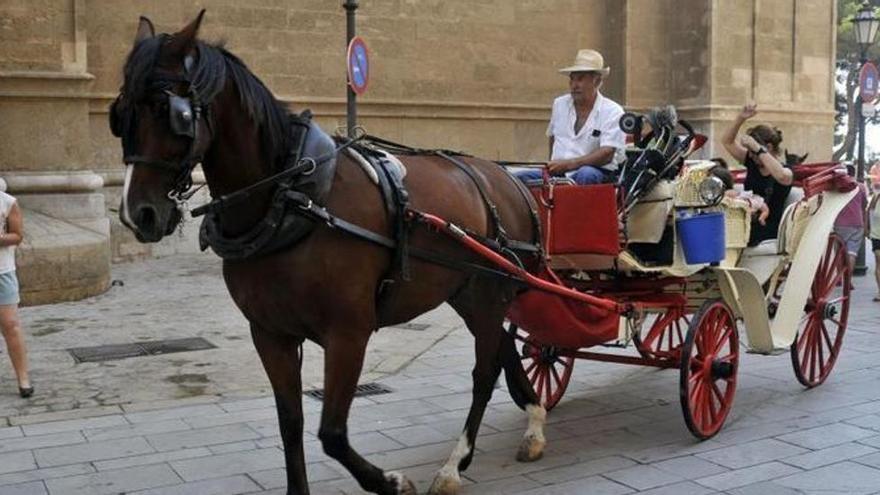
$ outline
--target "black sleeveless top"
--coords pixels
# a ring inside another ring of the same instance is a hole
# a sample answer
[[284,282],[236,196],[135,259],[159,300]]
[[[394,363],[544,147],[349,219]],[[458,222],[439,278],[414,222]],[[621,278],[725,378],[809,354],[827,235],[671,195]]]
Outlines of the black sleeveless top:
[[[781,218],[784,212],[784,205],[792,186],[780,184],[772,175],[763,176],[760,172],[759,165],[752,154],[748,153],[744,163],[747,173],[744,184],[744,189],[762,197],[769,208],[769,215],[764,226],[757,221],[757,217],[753,217],[750,239],[748,245],[753,246],[765,240],[776,238]],[[788,164],[783,166],[789,168]]]

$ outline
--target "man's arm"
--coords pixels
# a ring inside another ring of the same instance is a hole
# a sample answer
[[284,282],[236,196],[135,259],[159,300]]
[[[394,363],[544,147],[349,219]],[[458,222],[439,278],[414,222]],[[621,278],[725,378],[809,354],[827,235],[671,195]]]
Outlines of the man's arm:
[[549,146],[548,149],[548,160],[552,160],[553,149],[555,141],[555,140],[554,136],[549,136],[548,141]]
[[7,218],[6,232],[0,235],[0,246],[19,245],[22,241],[22,217],[21,212],[17,203],[14,203]]

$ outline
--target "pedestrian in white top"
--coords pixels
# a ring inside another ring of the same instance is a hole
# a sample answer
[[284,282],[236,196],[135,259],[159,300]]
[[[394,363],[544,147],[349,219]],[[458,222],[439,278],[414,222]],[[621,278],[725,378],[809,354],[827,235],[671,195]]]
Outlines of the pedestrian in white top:
[[19,290],[15,262],[15,247],[22,242],[23,236],[21,211],[14,197],[0,190],[0,327],[17,379],[19,393],[22,398],[30,397],[35,392],[29,381],[26,351],[26,346],[18,316]]
[[[569,76],[569,93],[556,98],[553,104],[550,122],[547,129],[550,147],[550,160],[546,165],[551,176],[570,176],[577,184],[593,184],[612,181],[618,165],[625,159],[625,135],[619,126],[619,119],[624,112],[620,105],[601,94],[599,90],[610,69],[604,65],[602,54],[594,50],[584,49],[578,52],[573,65],[559,70]],[[516,174],[524,182],[542,179],[541,170],[530,170]]]

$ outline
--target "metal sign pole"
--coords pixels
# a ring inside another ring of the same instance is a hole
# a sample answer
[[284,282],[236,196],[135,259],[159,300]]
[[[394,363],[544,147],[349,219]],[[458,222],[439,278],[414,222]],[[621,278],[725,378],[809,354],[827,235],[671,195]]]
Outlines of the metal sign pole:
[[[354,129],[357,124],[357,118],[356,95],[351,86],[351,81],[348,81],[347,88],[347,133],[348,137],[354,137]],[[345,0],[343,4],[346,11],[346,45],[347,47],[355,36],[355,12],[358,7],[358,0]]]

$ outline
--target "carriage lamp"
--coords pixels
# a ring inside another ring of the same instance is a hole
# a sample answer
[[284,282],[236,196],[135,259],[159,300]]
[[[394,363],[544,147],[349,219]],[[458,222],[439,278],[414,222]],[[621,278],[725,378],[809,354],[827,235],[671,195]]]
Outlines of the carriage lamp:
[[719,178],[715,176],[710,176],[701,181],[698,187],[699,195],[705,204],[713,206],[717,204],[721,199],[724,193],[725,187],[723,181]]
[[[858,70],[861,71],[868,59],[868,51],[874,43],[880,26],[880,20],[875,13],[873,7],[866,1],[851,21],[854,29],[855,40],[859,47],[859,61]],[[863,184],[865,172],[864,167],[865,161],[864,157],[865,151],[865,117],[862,111],[863,103],[861,96],[855,100],[858,123],[858,157],[856,175],[856,180]],[[865,248],[864,237],[861,241],[853,271],[855,275],[863,275],[868,271],[865,262]]]

